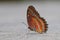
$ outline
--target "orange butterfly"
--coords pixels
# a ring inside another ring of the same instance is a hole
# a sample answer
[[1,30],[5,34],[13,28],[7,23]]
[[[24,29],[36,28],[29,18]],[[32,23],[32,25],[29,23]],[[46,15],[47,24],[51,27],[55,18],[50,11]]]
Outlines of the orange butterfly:
[[47,24],[45,20],[46,19],[44,19],[41,17],[40,16],[38,12],[37,12],[33,6],[29,6],[27,10],[27,20],[29,28],[28,26],[28,28],[33,31],[35,31],[39,33],[41,33],[46,32],[48,27],[47,28]]

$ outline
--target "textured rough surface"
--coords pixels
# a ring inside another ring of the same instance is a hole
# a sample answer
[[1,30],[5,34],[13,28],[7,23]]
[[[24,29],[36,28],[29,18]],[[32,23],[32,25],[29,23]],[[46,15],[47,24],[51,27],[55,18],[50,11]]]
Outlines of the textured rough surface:
[[[60,40],[60,2],[2,2],[4,3],[0,2],[0,40]],[[36,10],[39,11],[39,12],[42,18],[43,16],[47,21],[48,25],[49,23],[48,28],[49,26],[47,33],[41,34],[40,34],[36,32],[30,31],[28,28],[26,18],[26,12],[27,8],[30,4],[31,5],[35,6]]]

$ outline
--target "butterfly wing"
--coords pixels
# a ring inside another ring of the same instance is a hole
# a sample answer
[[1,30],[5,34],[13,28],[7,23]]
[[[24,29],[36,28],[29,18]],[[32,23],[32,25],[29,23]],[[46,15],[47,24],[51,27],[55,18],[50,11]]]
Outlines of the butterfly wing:
[[46,32],[48,27],[47,28],[47,24],[45,20],[46,19],[41,18],[39,14],[35,9],[33,6],[29,6],[27,12],[27,20],[29,28],[28,26],[28,28],[33,31],[35,31],[41,33]]

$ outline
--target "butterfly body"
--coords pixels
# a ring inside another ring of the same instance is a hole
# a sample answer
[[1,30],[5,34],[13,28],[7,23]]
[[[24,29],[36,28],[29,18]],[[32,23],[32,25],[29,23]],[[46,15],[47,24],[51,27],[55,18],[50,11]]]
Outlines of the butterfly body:
[[41,17],[40,16],[38,12],[37,12],[33,6],[29,6],[27,12],[27,20],[29,27],[28,28],[33,31],[35,31],[39,33],[41,33],[46,32],[47,28],[47,25],[45,19],[44,19]]

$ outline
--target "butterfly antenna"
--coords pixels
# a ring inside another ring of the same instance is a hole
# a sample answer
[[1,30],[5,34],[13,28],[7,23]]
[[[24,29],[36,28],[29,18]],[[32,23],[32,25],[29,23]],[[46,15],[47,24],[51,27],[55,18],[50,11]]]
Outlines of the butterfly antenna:
[[24,22],[20,22],[23,24],[26,26],[28,25]]

